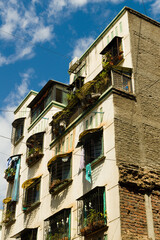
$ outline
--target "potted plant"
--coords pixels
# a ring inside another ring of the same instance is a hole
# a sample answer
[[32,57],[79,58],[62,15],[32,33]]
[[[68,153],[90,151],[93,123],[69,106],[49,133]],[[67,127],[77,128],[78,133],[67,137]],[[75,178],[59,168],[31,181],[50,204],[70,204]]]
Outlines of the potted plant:
[[87,218],[84,219],[83,227],[84,225],[84,227],[80,229],[82,235],[84,236],[90,233],[91,232],[101,228],[105,226],[105,220],[107,215],[100,212],[98,212],[94,209],[90,209],[89,213],[87,217]]

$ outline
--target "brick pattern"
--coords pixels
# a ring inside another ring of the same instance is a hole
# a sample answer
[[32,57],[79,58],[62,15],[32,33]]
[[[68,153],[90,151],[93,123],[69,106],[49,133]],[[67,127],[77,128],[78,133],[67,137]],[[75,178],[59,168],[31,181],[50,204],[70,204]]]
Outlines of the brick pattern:
[[122,240],[144,240],[148,239],[147,226],[146,214],[145,205],[144,195],[143,194],[133,190],[134,189],[127,189],[126,187],[120,186],[120,204],[121,222]]
[[156,191],[158,192],[154,192],[151,197],[152,204],[152,208],[153,218],[154,224],[155,238],[156,240],[160,240],[160,192]]

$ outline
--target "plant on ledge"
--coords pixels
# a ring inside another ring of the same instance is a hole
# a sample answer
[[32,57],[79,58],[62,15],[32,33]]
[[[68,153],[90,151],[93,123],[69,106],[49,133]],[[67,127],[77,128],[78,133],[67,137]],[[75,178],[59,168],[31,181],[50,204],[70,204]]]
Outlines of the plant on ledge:
[[90,209],[87,217],[84,219],[83,226],[80,230],[80,231],[82,235],[83,236],[84,236],[90,233],[100,229],[106,226],[106,219],[107,215],[106,213],[104,214],[100,212],[98,212],[94,209]]
[[9,182],[13,181],[14,179],[15,174],[16,170],[15,168],[11,167],[10,167],[5,170],[5,174],[4,178]]

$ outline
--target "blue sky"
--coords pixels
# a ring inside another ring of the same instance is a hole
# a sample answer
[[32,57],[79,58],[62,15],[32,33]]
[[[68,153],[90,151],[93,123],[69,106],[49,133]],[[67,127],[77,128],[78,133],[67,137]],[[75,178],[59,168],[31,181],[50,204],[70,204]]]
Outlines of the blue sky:
[[[10,140],[1,136],[10,138],[11,134],[11,123],[13,120],[13,111],[20,102],[27,94],[31,90],[39,91],[46,82],[50,79],[54,79],[65,83],[69,83],[68,65],[74,56],[80,56],[97,37],[124,6],[130,7],[158,21],[160,20],[160,0],[78,0],[21,0],[0,0],[0,76],[1,80],[0,99],[0,167],[0,202],[5,196],[6,183],[3,179],[3,173],[6,166],[6,161],[10,154]],[[0,204],[1,209],[3,204]]]

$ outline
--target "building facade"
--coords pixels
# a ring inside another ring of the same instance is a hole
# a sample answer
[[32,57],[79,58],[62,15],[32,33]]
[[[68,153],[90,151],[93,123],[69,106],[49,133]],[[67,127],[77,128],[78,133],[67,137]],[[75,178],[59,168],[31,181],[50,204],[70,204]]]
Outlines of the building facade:
[[160,140],[160,125],[158,120],[160,116],[160,99],[159,95],[160,85],[159,79],[160,75],[160,23],[153,20],[129,8],[125,7],[116,17],[81,57],[73,59],[69,66],[70,81],[69,85],[51,80],[45,85],[39,93],[31,91],[15,111],[15,119],[13,124],[11,156],[8,160],[8,166],[5,172],[5,177],[9,184],[6,197],[4,201],[3,232],[3,239],[60,240],[82,239],[89,240],[129,240],[148,239],[156,240],[160,239],[160,217],[159,213],[160,205],[160,152],[159,148]]

